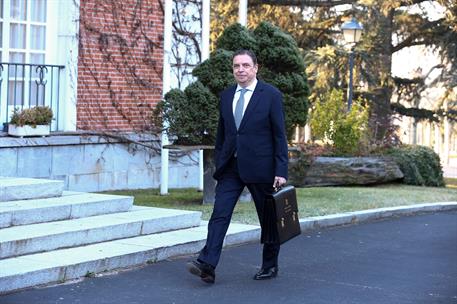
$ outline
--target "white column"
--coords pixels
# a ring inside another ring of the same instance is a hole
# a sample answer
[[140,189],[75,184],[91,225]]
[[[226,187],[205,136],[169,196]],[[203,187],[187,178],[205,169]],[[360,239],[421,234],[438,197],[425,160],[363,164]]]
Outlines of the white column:
[[66,66],[62,72],[60,82],[59,93],[59,119],[58,123],[60,131],[75,131],[77,123],[77,112],[78,58],[78,40],[80,12],[80,0],[74,0],[76,1],[48,2],[50,13],[55,12],[55,16],[59,16],[59,18],[55,18],[49,21],[52,27],[56,27],[57,37],[55,44],[56,53],[47,55],[51,58],[58,60],[50,63],[56,63]]
[[[171,48],[172,36],[172,8],[173,0],[165,0],[164,17],[164,39],[163,70],[163,96],[170,90],[171,84],[171,74],[170,60],[169,60]],[[162,147],[161,152],[161,165],[160,188],[160,194],[164,195],[168,194],[168,174],[169,154],[169,150],[163,148],[164,145],[168,145],[169,141],[166,132],[162,131],[161,142]],[[168,122],[164,120],[163,123],[163,127],[164,129],[168,127]]]
[[431,122],[429,121],[427,121],[423,124],[425,124],[424,129],[424,145],[431,147],[431,142],[432,142],[431,138],[432,134],[431,129]]
[[207,59],[209,58],[209,54],[210,34],[210,0],[203,0],[202,5],[202,43],[201,48],[202,59],[201,57],[202,62]]
[[[202,0],[202,33],[201,52],[202,56],[201,60],[202,62],[209,58],[210,33],[210,0]],[[204,185],[204,167],[203,150],[199,150],[199,190],[203,191]]]
[[300,140],[300,128],[301,127],[297,126],[295,128],[295,141],[297,144]]
[[312,133],[311,126],[307,123],[304,128],[304,134],[305,132],[304,139],[305,144],[306,142],[310,142],[312,138],[311,139]]
[[434,123],[434,133],[435,137],[434,146],[434,150],[436,153],[440,155],[441,153],[440,149],[441,145],[441,134],[439,122],[435,122],[437,123]]
[[411,128],[411,132],[410,136],[411,140],[410,142],[412,145],[416,145],[417,143],[417,122],[414,117],[412,120]]
[[241,25],[246,26],[247,24],[247,16],[248,0],[240,0],[239,3],[239,21],[238,21]]

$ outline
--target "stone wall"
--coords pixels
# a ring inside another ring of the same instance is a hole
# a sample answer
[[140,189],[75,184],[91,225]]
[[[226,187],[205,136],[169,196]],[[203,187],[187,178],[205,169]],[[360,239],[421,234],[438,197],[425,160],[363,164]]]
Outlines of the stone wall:
[[[66,135],[68,136],[56,136],[32,138],[22,138],[0,137],[0,176],[44,178],[64,180],[66,190],[92,192],[110,190],[129,189],[158,188],[160,184],[160,175],[161,165],[160,154],[155,150],[136,144],[123,143],[118,140],[97,136]],[[177,154],[170,153],[169,170],[169,188],[198,187],[199,180],[198,153],[194,152],[183,153]],[[151,138],[142,138],[136,135],[131,135],[129,139],[159,147],[158,140]]]

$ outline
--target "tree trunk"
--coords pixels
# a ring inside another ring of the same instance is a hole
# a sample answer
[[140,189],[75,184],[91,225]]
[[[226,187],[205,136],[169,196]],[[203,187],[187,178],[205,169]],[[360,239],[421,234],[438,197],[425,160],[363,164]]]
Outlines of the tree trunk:
[[372,78],[368,83],[368,90],[372,98],[370,118],[370,126],[373,133],[373,138],[379,141],[383,139],[390,124],[390,118],[391,114],[390,105],[393,89],[391,78],[392,58],[392,45],[393,21],[394,9],[387,12],[381,12],[381,5],[372,5],[369,10],[369,16],[366,20],[370,20],[370,24],[366,24],[364,31],[365,35],[373,36],[372,44],[367,51],[370,58],[369,62],[365,67],[367,75]]

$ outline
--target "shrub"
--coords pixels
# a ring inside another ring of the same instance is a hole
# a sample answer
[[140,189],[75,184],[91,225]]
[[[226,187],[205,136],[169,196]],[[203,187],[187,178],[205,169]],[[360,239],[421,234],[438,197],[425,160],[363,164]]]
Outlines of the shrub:
[[426,186],[431,186],[442,187],[445,185],[443,177],[443,173],[439,157],[431,148],[423,146],[413,145],[405,145],[388,149],[386,153],[393,158],[400,168],[404,175],[403,183],[408,184]]
[[197,144],[210,145],[214,143],[216,134],[208,131],[216,128],[218,119],[217,98],[200,82],[198,81],[191,84],[183,91],[176,89],[170,91],[165,95],[165,99],[169,102],[159,104],[156,110],[161,112],[164,119],[168,120],[169,126],[168,132],[177,138],[174,144],[181,144],[186,145]]
[[15,109],[12,116],[11,115],[10,123],[19,126],[29,125],[30,126],[35,127],[38,125],[47,125],[52,122],[53,114],[51,108],[47,106],[39,106],[21,110]]
[[336,154],[345,155],[351,155],[363,152],[368,133],[368,108],[364,105],[364,101],[360,99],[355,100],[349,112],[346,110],[347,106],[344,100],[342,91],[334,89],[318,99],[312,114],[311,123],[311,127],[315,136],[332,145]]
[[232,71],[232,64],[231,59],[234,52],[239,49],[251,49],[256,53],[259,64],[258,78],[277,86],[284,96],[284,104],[286,127],[288,138],[291,138],[296,125],[305,126],[308,109],[308,87],[303,58],[293,38],[276,27],[263,21],[253,32],[239,24],[235,24],[226,28],[216,43],[216,49],[209,58],[194,69],[192,74],[198,79],[193,89],[194,93],[192,99],[189,92],[176,89],[169,92],[154,111],[154,124],[160,122],[161,114],[168,122],[169,126],[166,130],[169,136],[177,137],[175,143],[188,144],[213,144],[216,135],[218,112],[218,95],[226,88],[235,83]]

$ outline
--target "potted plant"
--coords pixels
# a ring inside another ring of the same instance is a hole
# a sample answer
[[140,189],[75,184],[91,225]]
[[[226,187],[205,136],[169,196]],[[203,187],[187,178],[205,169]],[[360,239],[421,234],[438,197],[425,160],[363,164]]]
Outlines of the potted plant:
[[50,131],[50,126],[53,116],[51,108],[47,106],[38,106],[30,108],[21,110],[15,109],[8,125],[8,133],[9,135],[21,137],[26,136],[44,136],[49,135]]

